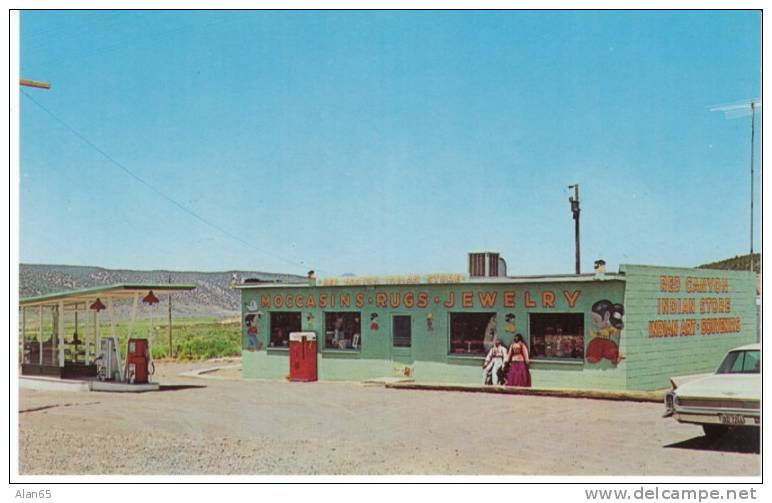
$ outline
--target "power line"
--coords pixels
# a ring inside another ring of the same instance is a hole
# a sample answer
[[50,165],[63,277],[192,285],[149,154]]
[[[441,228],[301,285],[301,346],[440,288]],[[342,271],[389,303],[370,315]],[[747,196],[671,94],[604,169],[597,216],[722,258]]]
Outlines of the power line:
[[20,92],[57,122],[63,126],[87,145],[97,152],[111,163],[167,201],[197,220],[209,227],[258,252],[272,257],[288,264],[302,268],[309,267],[302,262],[296,262],[283,257],[258,248],[236,235],[205,218],[156,187],[132,171],[107,153],[62,119],[23,90]]

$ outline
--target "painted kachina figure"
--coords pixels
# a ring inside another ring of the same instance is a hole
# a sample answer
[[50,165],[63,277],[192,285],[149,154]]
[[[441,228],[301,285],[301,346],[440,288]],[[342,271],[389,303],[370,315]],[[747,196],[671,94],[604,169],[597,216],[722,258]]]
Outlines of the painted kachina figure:
[[515,333],[516,331],[516,327],[515,320],[516,316],[512,313],[509,313],[505,315],[505,332],[510,333]]
[[433,317],[432,313],[427,313],[426,318],[427,330],[429,331],[433,331]]
[[373,331],[378,331],[379,329],[378,318],[378,314],[373,312],[370,316],[370,322],[371,320],[370,329]]
[[306,317],[306,325],[307,329],[313,331],[314,329],[314,324],[315,318],[313,314],[314,313],[309,312]]
[[596,363],[605,358],[615,366],[625,357],[620,354],[618,343],[613,338],[618,341],[621,336],[621,332],[624,326],[623,320],[624,308],[622,304],[615,304],[607,300],[602,300],[593,304],[591,310],[592,328],[590,332],[592,339],[587,347],[586,360],[590,363]]
[[258,321],[263,313],[259,312],[254,314],[248,314],[245,318],[245,324],[247,328],[246,347],[247,351],[256,351],[261,349],[261,344],[258,338]]

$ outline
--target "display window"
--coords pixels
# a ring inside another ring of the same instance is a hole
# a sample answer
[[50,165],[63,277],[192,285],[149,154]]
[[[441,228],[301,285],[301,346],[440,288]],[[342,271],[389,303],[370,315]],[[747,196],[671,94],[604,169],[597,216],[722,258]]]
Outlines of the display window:
[[533,313],[529,315],[530,335],[530,358],[535,359],[572,360],[582,361],[584,357],[584,315],[580,313]]
[[493,344],[496,334],[496,314],[492,312],[485,313],[450,313],[450,355],[477,355],[484,356]]
[[359,351],[361,348],[361,316],[359,312],[327,312],[325,315],[325,348],[330,349],[354,351]]
[[301,332],[301,312],[270,312],[270,338],[269,347],[276,348],[288,348],[289,342],[289,336],[291,332]]

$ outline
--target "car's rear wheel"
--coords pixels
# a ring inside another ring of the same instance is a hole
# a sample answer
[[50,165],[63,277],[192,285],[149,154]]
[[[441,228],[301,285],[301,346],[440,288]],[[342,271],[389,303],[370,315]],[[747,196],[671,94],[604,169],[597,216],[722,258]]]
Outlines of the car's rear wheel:
[[725,425],[713,424],[703,424],[702,426],[705,436],[709,438],[716,438],[720,437],[724,435],[729,431],[729,427]]

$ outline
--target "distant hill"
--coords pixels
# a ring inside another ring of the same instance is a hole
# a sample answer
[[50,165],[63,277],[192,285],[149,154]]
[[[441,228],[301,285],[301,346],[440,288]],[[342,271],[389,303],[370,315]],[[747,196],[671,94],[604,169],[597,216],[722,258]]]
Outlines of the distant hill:
[[[115,270],[89,266],[45,265],[39,264],[20,264],[19,291],[20,297],[25,297],[118,283],[168,283],[170,273],[172,283],[185,283],[197,285],[194,291],[174,294],[172,302],[174,316],[197,317],[209,316],[224,317],[236,315],[240,310],[239,291],[229,287],[231,278],[235,274],[239,282],[246,278],[255,278],[266,281],[278,280],[291,282],[302,281],[304,277],[290,274],[244,271],[204,272],[187,271],[183,272],[159,270],[148,271],[132,270]],[[124,305],[119,311],[118,315],[125,315],[128,308]],[[159,295],[163,305],[165,310],[165,296]]]
[[[734,270],[749,270],[750,266],[751,254],[746,254],[715,262],[698,266],[698,268],[707,269]],[[761,265],[761,260],[760,253],[753,253],[753,268],[756,273],[760,273]]]

